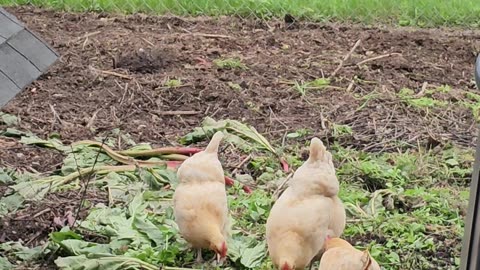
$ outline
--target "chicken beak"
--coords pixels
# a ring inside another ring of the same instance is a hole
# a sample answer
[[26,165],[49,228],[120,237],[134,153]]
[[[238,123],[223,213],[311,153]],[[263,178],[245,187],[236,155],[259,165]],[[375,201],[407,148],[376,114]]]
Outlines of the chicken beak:
[[226,257],[222,258],[220,254],[218,253],[216,253],[216,262],[218,266],[219,266],[223,265],[226,260]]

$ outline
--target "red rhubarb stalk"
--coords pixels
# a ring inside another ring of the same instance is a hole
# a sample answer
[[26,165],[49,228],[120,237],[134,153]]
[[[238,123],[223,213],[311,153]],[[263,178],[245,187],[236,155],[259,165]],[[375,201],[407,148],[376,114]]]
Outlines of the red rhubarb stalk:
[[168,168],[174,170],[176,170],[182,163],[182,161],[166,161],[167,167]]
[[248,194],[252,193],[252,189],[246,185],[242,185],[244,186],[242,187],[244,191]]
[[225,181],[225,184],[228,186],[232,186],[234,184],[234,180],[231,178],[227,176],[224,177]]
[[280,162],[282,166],[282,168],[284,171],[285,172],[289,172],[289,165],[286,160],[282,157],[281,159],[280,157]]

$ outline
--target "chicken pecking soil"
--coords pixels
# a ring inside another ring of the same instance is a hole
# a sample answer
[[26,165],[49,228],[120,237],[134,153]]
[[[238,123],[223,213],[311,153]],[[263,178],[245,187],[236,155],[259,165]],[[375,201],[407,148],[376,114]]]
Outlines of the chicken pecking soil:
[[[172,16],[157,17],[142,15],[77,14],[51,11],[28,7],[7,9],[54,47],[62,55],[54,66],[1,110],[20,117],[19,129],[30,131],[42,137],[56,132],[65,143],[94,138],[116,128],[129,133],[136,142],[150,142],[157,146],[176,144],[177,137],[189,132],[207,116],[217,119],[236,119],[252,125],[273,141],[281,141],[287,132],[308,128],[322,138],[328,137],[336,125],[349,125],[354,135],[342,139],[341,144],[365,151],[392,151],[398,148],[398,141],[403,142],[402,147],[432,146],[447,143],[468,147],[474,147],[477,128],[472,109],[462,105],[468,98],[467,92],[474,92],[473,67],[476,52],[480,49],[480,31],[373,27],[354,25],[298,22],[288,26],[282,21],[265,21],[232,17],[208,18],[183,18]],[[30,150],[5,139],[0,150],[0,165],[44,172],[57,170],[63,156],[39,150]],[[42,241],[54,226],[53,219],[66,214],[58,212],[53,204],[46,206],[51,210],[39,216],[43,220],[33,222],[21,235],[31,243]],[[441,106],[415,107],[399,94],[402,88],[412,89],[416,97],[448,103]],[[19,235],[2,224],[2,239],[13,239]],[[31,206],[18,215],[36,215],[41,211],[40,206]],[[311,88],[307,83],[320,78],[327,78],[335,74],[330,83],[320,80]],[[444,85],[452,87],[449,92],[428,92]],[[358,39],[361,43],[349,54]],[[16,222],[17,216],[5,222]]]

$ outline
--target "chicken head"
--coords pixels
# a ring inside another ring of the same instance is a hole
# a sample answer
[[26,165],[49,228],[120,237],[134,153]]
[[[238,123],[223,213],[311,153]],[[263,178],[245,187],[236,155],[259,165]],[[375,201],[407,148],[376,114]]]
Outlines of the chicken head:
[[372,258],[368,251],[369,250],[362,251],[355,249],[351,244],[344,240],[340,238],[327,238],[325,245],[325,252],[322,257],[320,263],[318,270],[328,270],[332,269],[341,270],[379,270],[381,269],[377,262]]

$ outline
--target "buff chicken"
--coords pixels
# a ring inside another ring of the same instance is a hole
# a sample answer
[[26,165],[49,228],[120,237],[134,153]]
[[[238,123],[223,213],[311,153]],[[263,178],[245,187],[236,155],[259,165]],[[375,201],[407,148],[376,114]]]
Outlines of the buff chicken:
[[292,178],[288,187],[277,200],[272,208],[266,224],[266,233],[269,255],[276,268],[283,270],[303,269],[321,256],[324,249],[324,243],[327,235],[334,237],[338,237],[342,234],[345,227],[346,213],[342,202],[338,197],[339,185],[332,160],[332,156],[318,138],[311,139],[309,157],[305,163],[297,169]]
[[379,265],[371,256],[367,250],[363,251],[363,252],[354,248],[351,244],[344,240],[340,238],[327,238],[325,245],[325,251],[322,256],[318,270],[379,270],[381,269]]
[[179,183],[173,196],[175,221],[178,225],[180,233],[185,240],[190,243],[193,248],[197,250],[197,263],[203,262],[202,253],[202,249],[210,249],[216,253],[217,262],[221,262],[226,258],[227,252],[227,240],[229,233],[229,219],[223,167],[218,158],[218,153],[219,145],[224,135],[222,132],[216,132],[212,138],[205,150],[195,154],[183,162],[177,171],[177,175]]

